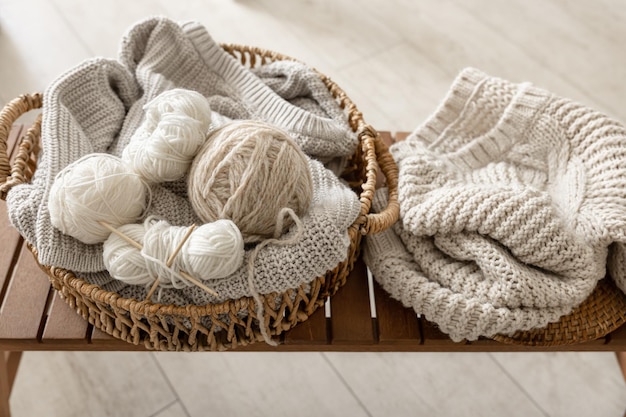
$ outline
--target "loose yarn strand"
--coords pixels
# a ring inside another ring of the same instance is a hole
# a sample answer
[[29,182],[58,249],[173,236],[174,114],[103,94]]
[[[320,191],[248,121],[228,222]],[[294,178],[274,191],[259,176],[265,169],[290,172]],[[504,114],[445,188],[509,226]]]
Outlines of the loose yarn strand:
[[267,329],[264,314],[264,308],[262,299],[254,283],[254,264],[259,253],[263,248],[271,244],[279,246],[284,246],[297,243],[304,236],[304,228],[301,220],[292,209],[288,207],[284,207],[278,213],[276,221],[276,232],[279,236],[283,225],[285,216],[288,215],[293,221],[295,225],[295,232],[293,236],[287,239],[270,238],[259,243],[253,250],[249,258],[247,267],[248,271],[248,286],[256,305],[256,314],[259,321],[260,330],[264,340],[268,345],[275,346],[279,345],[270,337]]

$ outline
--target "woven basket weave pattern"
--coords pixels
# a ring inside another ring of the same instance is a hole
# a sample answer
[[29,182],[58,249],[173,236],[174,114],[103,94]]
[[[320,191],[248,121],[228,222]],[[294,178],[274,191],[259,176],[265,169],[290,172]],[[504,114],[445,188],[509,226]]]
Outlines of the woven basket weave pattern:
[[576,308],[568,315],[563,317],[557,322],[551,323],[545,328],[526,331],[519,331],[512,335],[498,335],[492,338],[502,343],[535,346],[554,346],[576,344],[591,341],[605,336],[623,325],[626,321],[626,296],[618,289],[610,278],[606,277],[600,281],[593,292],[580,306]]

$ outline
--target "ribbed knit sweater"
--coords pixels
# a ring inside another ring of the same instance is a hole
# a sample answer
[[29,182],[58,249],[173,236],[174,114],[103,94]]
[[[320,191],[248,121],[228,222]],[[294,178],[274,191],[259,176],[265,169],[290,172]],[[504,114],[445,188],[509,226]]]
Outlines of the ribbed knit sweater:
[[[314,71],[302,64],[294,62],[277,62],[250,70],[224,51],[210,36],[204,27],[194,22],[181,25],[164,18],[152,18],[135,25],[123,39],[119,60],[96,58],[84,62],[59,77],[45,92],[42,132],[42,154],[32,183],[15,187],[8,195],[7,201],[11,222],[38,251],[40,263],[66,268],[109,290],[141,299],[146,290],[116,282],[106,273],[102,257],[102,244],[86,245],[58,231],[51,225],[47,204],[49,190],[57,173],[69,164],[87,154],[98,152],[107,152],[119,156],[144,118],[143,105],[167,89],[177,88],[195,90],[207,97],[212,111],[212,130],[231,119],[260,119],[286,130],[312,159],[309,164],[314,182],[313,205],[303,220],[305,231],[303,241],[291,246],[265,247],[256,258],[255,280],[260,293],[294,288],[324,273],[346,257],[349,241],[346,228],[356,219],[360,208],[357,196],[321,164],[332,159],[349,156],[355,151],[357,140],[342,109]],[[163,218],[174,225],[201,224],[187,200],[186,177],[178,181],[152,186],[152,205],[146,214]],[[190,303],[201,304],[216,300],[194,287],[185,292],[163,291],[162,302]],[[220,293],[220,300],[250,295],[247,285],[239,285],[237,280],[245,275],[242,267],[235,278],[219,284],[211,283]]]
[[[468,339],[542,327],[568,313],[590,295],[597,282],[605,276],[608,249],[612,243],[625,241],[626,221],[626,129],[619,123],[598,112],[528,84],[516,84],[487,75],[475,69],[466,69],[457,78],[437,111],[404,141],[392,146],[391,151],[399,167],[399,198],[402,219],[392,232],[368,238],[366,259],[377,278],[392,295],[436,323],[455,340]],[[613,267],[625,259],[621,243],[617,243],[609,265],[618,284],[624,289],[623,268]]]

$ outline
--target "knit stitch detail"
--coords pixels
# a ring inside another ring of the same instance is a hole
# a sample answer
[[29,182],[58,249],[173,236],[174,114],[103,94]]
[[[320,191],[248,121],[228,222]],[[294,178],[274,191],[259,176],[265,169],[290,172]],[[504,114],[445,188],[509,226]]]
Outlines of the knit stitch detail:
[[[393,228],[382,233],[367,237],[364,249],[364,259],[377,282],[393,297],[434,323],[454,341],[475,340],[479,337],[513,333],[518,330],[527,330],[543,327],[571,311],[576,302],[580,303],[594,286],[596,282],[582,279],[561,280],[557,276],[547,281],[540,271],[517,261],[501,246],[477,234],[462,236],[460,242],[447,236],[419,237],[407,232],[399,221]],[[385,206],[386,189],[378,190],[372,206],[378,211]],[[481,267],[495,260],[498,268],[490,268],[490,274],[483,274]],[[456,250],[465,251],[466,255],[460,256],[452,246],[453,242],[457,246]],[[499,257],[489,255],[499,252]]]

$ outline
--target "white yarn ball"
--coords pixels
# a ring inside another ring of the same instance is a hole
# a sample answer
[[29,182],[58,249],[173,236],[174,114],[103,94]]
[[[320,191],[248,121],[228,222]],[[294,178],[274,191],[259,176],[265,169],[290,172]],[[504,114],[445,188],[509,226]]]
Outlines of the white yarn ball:
[[150,134],[143,128],[138,129],[123,152],[122,157],[132,168],[136,172],[150,182],[155,183],[174,181],[182,178],[189,169],[196,154],[205,142],[206,136],[199,121],[185,115],[173,114],[165,114],[157,126]]
[[162,116],[166,114],[178,114],[188,116],[200,122],[202,131],[206,133],[211,122],[211,110],[207,99],[201,94],[195,91],[179,88],[164,91],[145,105],[144,109],[146,113],[146,127],[150,130],[154,130],[160,121]]
[[173,89],[162,93],[145,106],[146,114],[146,119],[132,137],[130,142],[124,150],[122,157],[137,172],[149,181],[154,182],[174,181],[183,177],[188,170],[194,157],[206,140],[206,133],[209,127],[211,118],[211,112],[208,102],[205,97],[195,91],[180,89]]
[[111,232],[99,222],[105,222],[116,228],[122,225],[135,222],[147,208],[147,196],[149,189],[143,180],[129,169],[123,161],[113,155],[105,154],[90,154],[69,165],[57,175],[50,191],[48,206],[52,225],[63,233],[71,236],[87,244],[104,242]]
[[[141,250],[130,244],[119,235],[112,233],[103,244],[103,253],[104,263],[111,276],[128,284],[135,285],[150,285],[155,279],[151,276],[146,267],[146,262],[141,253]],[[127,224],[118,228],[119,231],[138,243],[142,246],[145,233],[145,228],[143,224]]]
[[243,263],[244,251],[243,239],[237,227],[230,220],[222,220],[200,226],[192,232],[169,268],[165,264],[188,232],[189,227],[170,226],[166,221],[152,222],[148,220],[144,224],[121,226],[119,230],[144,246],[141,251],[119,236],[112,234],[104,244],[104,263],[111,276],[132,285],[149,285],[159,278],[161,288],[182,288],[193,285],[179,273],[183,271],[201,280],[226,278],[235,272]]
[[234,273],[243,263],[244,251],[244,243],[242,235],[235,223],[230,220],[224,219],[202,225],[193,232],[182,248],[181,268],[192,275],[204,279],[222,279]]

